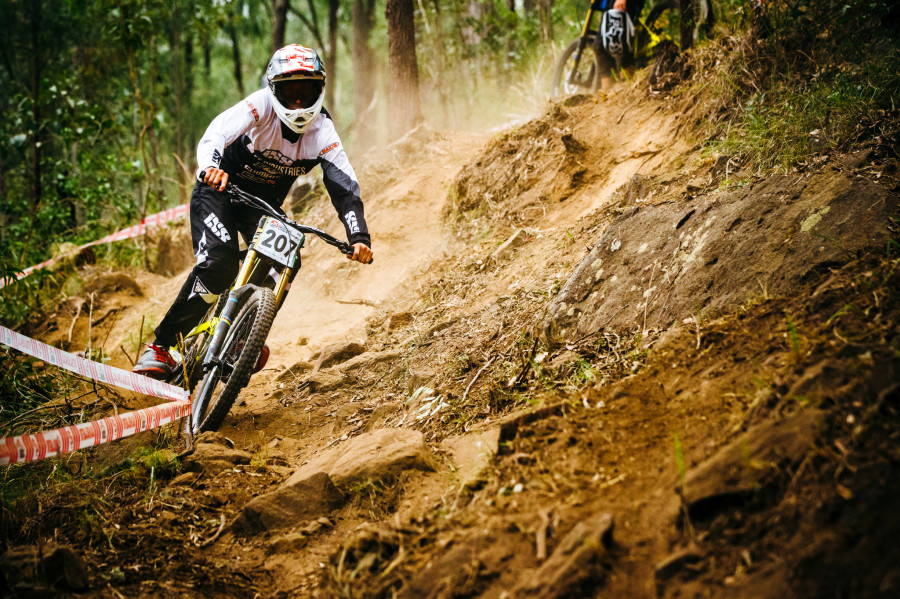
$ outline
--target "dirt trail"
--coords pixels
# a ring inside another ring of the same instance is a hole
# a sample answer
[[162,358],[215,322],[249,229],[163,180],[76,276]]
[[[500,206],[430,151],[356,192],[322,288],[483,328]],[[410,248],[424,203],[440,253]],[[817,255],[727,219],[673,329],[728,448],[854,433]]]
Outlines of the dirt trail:
[[[352,264],[321,243],[313,243],[270,337],[273,359],[242,395],[217,436],[206,438],[150,500],[139,490],[105,513],[100,536],[62,525],[62,538],[86,542],[93,596],[154,596],[393,597],[746,597],[889,596],[898,589],[896,537],[900,522],[885,509],[896,490],[897,395],[900,307],[896,264],[883,256],[895,222],[900,187],[879,149],[821,159],[819,166],[767,179],[726,169],[728,158],[704,156],[693,138],[697,107],[684,97],[649,97],[642,79],[607,96],[573,97],[520,127],[488,135],[416,132],[359,171],[377,258],[370,268]],[[126,304],[116,322],[93,331],[126,348],[142,318],[158,319],[181,280],[134,274],[146,298],[121,281],[101,284],[99,310]],[[324,200],[303,216],[308,224],[334,231],[334,209]],[[364,346],[310,371],[318,351],[351,341]],[[62,308],[43,336],[63,346],[73,314]],[[73,337],[84,340],[87,327],[78,317]],[[65,522],[50,506],[47,523]]]

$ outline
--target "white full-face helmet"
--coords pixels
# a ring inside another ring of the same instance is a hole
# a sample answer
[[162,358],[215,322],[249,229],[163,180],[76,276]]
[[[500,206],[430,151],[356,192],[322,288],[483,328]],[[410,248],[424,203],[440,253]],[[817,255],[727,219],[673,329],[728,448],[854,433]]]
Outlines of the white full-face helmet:
[[323,104],[326,74],[324,66],[315,50],[296,44],[291,44],[275,52],[267,67],[266,80],[274,108],[281,121],[295,133],[303,133],[320,112]]

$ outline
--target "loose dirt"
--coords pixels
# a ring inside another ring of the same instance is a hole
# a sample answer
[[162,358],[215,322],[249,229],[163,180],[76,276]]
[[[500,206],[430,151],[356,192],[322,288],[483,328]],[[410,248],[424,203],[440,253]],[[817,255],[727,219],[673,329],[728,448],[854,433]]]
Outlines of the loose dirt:
[[[359,169],[376,257],[371,267],[350,263],[322,243],[312,243],[269,340],[273,358],[244,391],[218,434],[205,437],[193,454],[114,486],[104,473],[19,503],[17,513],[5,513],[6,546],[54,543],[72,546],[86,562],[90,596],[459,597],[889,597],[900,593],[897,515],[900,309],[896,252],[898,183],[883,149],[875,145],[781,176],[733,172],[729,159],[703,153],[692,124],[704,115],[684,96],[651,96],[641,78],[609,95],[571,98],[521,127],[487,135],[417,130]],[[31,330],[47,342],[71,350],[92,339],[122,368],[163,312],[184,276],[86,271],[86,290]],[[114,465],[156,435],[88,452],[80,460]],[[334,231],[334,211],[324,197],[302,216],[306,223]],[[163,433],[174,452],[184,448],[173,430]]]

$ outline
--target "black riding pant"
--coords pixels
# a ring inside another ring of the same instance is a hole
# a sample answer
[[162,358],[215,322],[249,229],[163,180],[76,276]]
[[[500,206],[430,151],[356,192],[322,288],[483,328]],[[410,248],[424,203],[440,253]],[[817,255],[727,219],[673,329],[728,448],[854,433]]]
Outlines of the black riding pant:
[[202,183],[194,185],[190,203],[190,218],[193,250],[197,261],[170,308],[155,331],[156,343],[164,347],[175,346],[179,335],[185,335],[198,324],[218,295],[230,287],[237,275],[242,254],[238,245],[238,233],[249,243],[257,228],[262,212],[246,206],[231,203],[227,196]]
[[[616,60],[605,51],[602,41],[598,32],[595,42],[595,52],[597,56],[600,76],[611,76],[612,69],[616,67]],[[636,24],[638,18],[643,10],[644,4],[644,0],[626,0],[626,12],[631,19],[632,23]],[[634,65],[634,48],[627,48],[622,58],[621,62],[618,66],[624,69]],[[605,7],[598,7],[597,10],[611,10],[615,0],[607,0]],[[595,1],[595,5],[599,4]]]

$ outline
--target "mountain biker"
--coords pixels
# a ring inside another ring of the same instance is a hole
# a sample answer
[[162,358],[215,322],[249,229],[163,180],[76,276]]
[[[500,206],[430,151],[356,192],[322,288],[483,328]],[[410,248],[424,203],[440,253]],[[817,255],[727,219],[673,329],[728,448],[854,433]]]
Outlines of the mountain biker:
[[325,187],[342,221],[353,252],[348,258],[368,265],[373,257],[357,179],[329,115],[322,107],[326,75],[324,66],[314,50],[294,43],[275,52],[268,65],[265,78],[267,85],[218,115],[208,127],[197,148],[198,176],[204,177],[193,188],[190,204],[191,234],[196,263],[169,310],[154,332],[155,338],[135,364],[133,372],[159,379],[171,377],[175,364],[168,348],[175,346],[179,335],[184,335],[197,325],[211,303],[232,284],[237,274],[241,257],[237,237],[238,231],[249,243],[255,232],[262,212],[244,205],[233,205],[223,191],[229,181],[244,191],[259,197],[278,210],[294,181],[317,165],[322,168]]
[[644,4],[644,0],[593,0],[592,10],[603,11],[601,22],[596,41],[595,52],[598,58],[600,89],[609,89],[612,85],[612,71],[614,67],[626,70],[631,76],[634,69],[634,55],[632,46],[633,34],[633,24],[641,14]]

